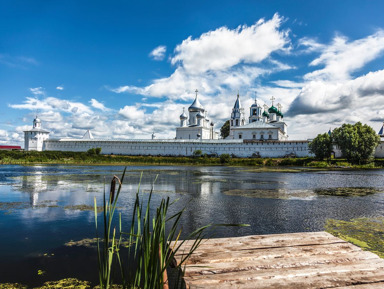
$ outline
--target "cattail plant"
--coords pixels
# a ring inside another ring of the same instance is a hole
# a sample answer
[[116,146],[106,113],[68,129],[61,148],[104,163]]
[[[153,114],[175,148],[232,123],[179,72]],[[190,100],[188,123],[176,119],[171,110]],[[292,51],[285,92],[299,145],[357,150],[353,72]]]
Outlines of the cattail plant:
[[[115,227],[111,236],[112,222],[126,169],[120,179],[114,175],[112,180],[109,199],[107,201],[104,194],[103,212],[104,236],[103,248],[101,248],[99,241],[97,246],[99,271],[99,281],[101,289],[111,288],[114,262],[117,262],[121,277],[123,288],[162,289],[170,288],[166,270],[174,261],[174,256],[187,240],[194,240],[188,252],[183,252],[183,256],[175,270],[182,273],[182,267],[185,262],[192,254],[207,235],[207,229],[211,227],[224,226],[243,226],[245,225],[222,224],[210,224],[197,229],[188,235],[184,241],[178,241],[181,234],[180,221],[185,208],[171,216],[168,216],[168,209],[172,204],[169,197],[163,198],[152,215],[150,210],[156,176],[145,203],[140,193],[140,184],[136,193],[135,201],[132,213],[131,224],[128,231],[123,230],[121,214],[119,214],[119,230],[117,238]],[[119,250],[123,241],[128,244],[127,252]],[[97,212],[95,199],[95,221],[97,230]],[[179,279],[174,285],[179,286]],[[118,182],[118,190],[115,189]]]

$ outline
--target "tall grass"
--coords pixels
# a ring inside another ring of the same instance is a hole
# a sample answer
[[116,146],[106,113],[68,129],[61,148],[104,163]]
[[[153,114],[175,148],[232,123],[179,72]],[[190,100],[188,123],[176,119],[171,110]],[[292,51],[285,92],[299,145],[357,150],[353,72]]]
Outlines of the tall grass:
[[[119,236],[116,236],[116,229],[112,229],[112,223],[117,201],[123,184],[125,169],[121,178],[114,176],[111,183],[110,195],[107,201],[104,191],[104,208],[103,212],[104,236],[103,247],[98,241],[98,259],[100,288],[107,289],[112,285],[115,265],[119,268],[122,281],[123,288],[134,288],[153,289],[168,288],[168,279],[166,269],[173,263],[175,255],[187,240],[193,240],[189,252],[183,252],[183,256],[176,268],[180,273],[184,263],[198,247],[203,239],[207,237],[207,229],[219,226],[244,226],[246,225],[219,224],[209,224],[197,229],[188,235],[183,241],[178,241],[181,234],[180,221],[185,208],[168,217],[168,210],[172,204],[169,197],[163,198],[157,208],[151,214],[151,204],[154,188],[154,180],[151,190],[146,199],[140,193],[140,185],[138,188],[132,213],[131,224],[127,232],[123,228],[121,214],[119,214]],[[123,243],[128,245],[127,252],[120,250]],[[95,221],[97,230],[97,213],[95,200]],[[115,187],[118,182],[118,188],[115,194]],[[175,246],[170,247],[172,241],[180,242],[172,242]],[[176,285],[180,284],[177,280]]]

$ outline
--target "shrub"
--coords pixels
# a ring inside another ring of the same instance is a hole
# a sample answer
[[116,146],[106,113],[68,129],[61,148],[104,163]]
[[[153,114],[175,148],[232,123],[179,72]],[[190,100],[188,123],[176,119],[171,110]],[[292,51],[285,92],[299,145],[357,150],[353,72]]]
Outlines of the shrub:
[[221,164],[230,163],[231,160],[231,156],[228,154],[224,154],[220,155],[220,160]]

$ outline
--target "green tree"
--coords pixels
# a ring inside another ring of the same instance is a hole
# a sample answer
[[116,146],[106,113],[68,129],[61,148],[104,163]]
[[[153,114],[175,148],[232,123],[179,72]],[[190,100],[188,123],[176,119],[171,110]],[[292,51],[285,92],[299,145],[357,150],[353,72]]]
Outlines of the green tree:
[[223,125],[220,130],[220,134],[223,139],[225,139],[228,135],[229,137],[230,129],[230,122],[228,119]]
[[320,134],[312,140],[309,144],[309,151],[315,155],[317,159],[322,160],[325,158],[328,159],[331,157],[332,149],[332,140],[328,133],[323,133],[325,134]]
[[371,127],[367,125],[363,125],[359,122],[353,125],[349,124],[344,124],[339,128],[335,129],[332,134],[333,139],[340,149],[344,157],[350,162],[356,164],[366,163],[372,160],[376,148],[380,141],[380,137],[376,133]]

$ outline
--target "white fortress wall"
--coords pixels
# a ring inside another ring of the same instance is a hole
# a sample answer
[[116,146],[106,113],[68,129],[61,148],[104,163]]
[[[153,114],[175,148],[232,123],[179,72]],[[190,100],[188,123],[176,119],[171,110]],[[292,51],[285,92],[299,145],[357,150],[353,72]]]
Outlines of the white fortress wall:
[[289,154],[294,154],[298,157],[305,157],[309,155],[308,146],[308,141],[264,141],[266,142],[247,140],[212,140],[100,140],[90,139],[84,140],[62,139],[58,140],[51,139],[44,141],[44,150],[53,151],[73,151],[84,152],[91,148],[96,148],[98,147],[102,149],[102,154],[142,155],[185,156],[191,156],[195,150],[201,150],[203,154],[232,154],[239,157],[249,157],[257,153],[261,157],[283,157]]

